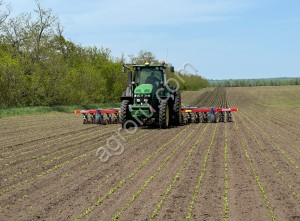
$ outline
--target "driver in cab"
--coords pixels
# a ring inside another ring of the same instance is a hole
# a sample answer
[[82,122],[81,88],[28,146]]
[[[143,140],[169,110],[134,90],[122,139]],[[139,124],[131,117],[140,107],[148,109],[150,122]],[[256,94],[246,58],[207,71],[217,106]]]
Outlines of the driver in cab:
[[157,81],[158,83],[160,80],[156,77],[154,72],[151,72],[151,75],[147,77],[146,82],[144,83],[149,84],[155,85]]

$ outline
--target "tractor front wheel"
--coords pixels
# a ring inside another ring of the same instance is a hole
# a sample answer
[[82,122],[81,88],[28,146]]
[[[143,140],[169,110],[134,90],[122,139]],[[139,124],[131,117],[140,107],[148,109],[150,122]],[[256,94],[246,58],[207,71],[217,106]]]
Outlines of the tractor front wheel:
[[173,120],[174,126],[179,126],[181,123],[181,98],[180,93],[178,93],[175,98],[173,109],[173,116],[174,122]]
[[169,108],[168,101],[163,100],[160,105],[159,114],[159,127],[162,129],[168,128],[169,127],[170,113]]
[[123,100],[121,104],[121,119],[122,127],[123,129],[127,129],[129,127],[128,122],[126,125],[126,123],[129,119],[129,100]]

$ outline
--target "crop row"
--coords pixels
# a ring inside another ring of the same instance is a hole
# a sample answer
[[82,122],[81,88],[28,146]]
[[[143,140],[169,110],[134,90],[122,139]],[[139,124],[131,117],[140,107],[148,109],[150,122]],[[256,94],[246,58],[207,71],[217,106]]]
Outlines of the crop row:
[[[24,143],[24,140],[26,140],[26,142],[30,142],[53,136],[53,132],[55,131],[55,133],[60,132],[64,133],[67,129],[69,133],[75,131],[73,130],[77,128],[74,124],[72,127],[66,127],[66,125],[62,124],[60,124],[61,126],[56,125],[58,124],[57,122],[50,127],[33,128],[35,129],[20,131],[12,131],[10,136],[6,135],[1,141],[2,144],[5,148],[17,146]],[[21,143],[13,143],[17,141],[15,140],[22,140],[23,142]],[[15,135],[18,134],[18,136]],[[40,136],[42,135],[43,137]],[[18,139],[13,139],[16,138]]]
[[[10,185],[0,190],[0,196],[12,190],[22,186],[33,181],[38,178],[42,177],[63,167],[75,161],[91,155],[95,152],[95,147],[99,146],[99,144],[103,144],[107,141],[105,140],[87,147],[92,150],[88,150],[82,149],[85,153],[76,156],[61,163],[56,165],[53,167],[39,173],[29,178],[24,180]],[[130,134],[126,136],[134,136]]]
[[[297,135],[298,129],[294,128],[293,132],[287,134],[287,131],[283,130],[282,132],[282,127],[278,127],[278,124],[285,125],[289,117],[286,117],[284,113],[276,112],[278,111],[273,109],[267,114],[263,114],[266,112],[259,111],[257,110],[257,106],[255,105],[251,105],[244,110],[240,109],[240,113],[242,113],[244,117],[249,118],[246,116],[251,116],[249,115],[256,116],[251,118],[250,122],[253,123],[258,121],[260,125],[261,126],[255,126],[265,135],[266,135],[265,131],[262,128],[266,126],[270,129],[272,129],[272,132],[276,134],[276,135],[272,140],[269,133],[267,136],[276,146],[274,139],[277,138],[276,136],[281,137],[282,141],[283,140],[287,139],[286,136],[290,136],[294,138],[295,139],[297,139]],[[230,97],[230,101],[235,104],[241,104],[240,97],[235,93]],[[277,144],[277,148],[281,153],[282,154],[289,158],[290,158],[281,147]],[[299,153],[300,150],[296,146],[292,144],[293,145],[289,145],[290,149]],[[270,117],[275,110],[276,114],[273,119],[270,119]],[[283,132],[287,135],[284,137],[282,137],[281,133]],[[251,104],[255,102],[255,100],[250,100]],[[296,126],[294,122],[296,121],[292,122],[293,126]],[[273,123],[276,122],[276,124]],[[289,128],[291,128],[290,125]]]
[[[261,141],[255,134],[254,131],[258,132],[268,139],[268,143],[283,156],[287,159],[288,157],[288,162],[293,168],[297,170],[298,165],[291,158],[279,145],[275,143],[275,139],[268,134],[267,137],[263,126],[267,125],[269,130],[274,131],[277,135],[279,137],[282,135],[276,131],[278,130],[273,128],[267,124],[268,120],[268,115],[260,116],[261,119],[258,119],[258,117],[254,111],[252,113],[249,108],[248,108],[240,113],[243,117],[238,120],[243,123],[248,132],[255,142],[255,145],[259,148],[257,149],[260,153],[260,156],[264,157],[264,161],[269,163],[275,170],[277,175],[282,182],[287,186],[291,193],[294,198],[298,201],[300,200],[300,196],[294,188],[298,185],[289,182],[287,178],[286,180],[285,173],[279,168],[283,164],[279,164],[270,157],[267,150],[268,150]],[[252,125],[255,129],[251,130],[249,125]],[[249,123],[245,124],[246,119]],[[250,119],[251,116],[255,116]],[[258,124],[254,123],[258,121]]]
[[180,178],[188,163],[190,158],[198,144],[206,130],[208,126],[208,124],[207,124],[201,133],[196,141],[191,147],[188,152],[185,159],[184,160],[181,164],[180,167],[175,175],[172,180],[172,181],[162,195],[162,196],[156,205],[149,219],[149,220],[153,220],[158,214],[162,207],[165,200],[168,196],[171,191],[177,182]]
[[267,149],[259,140],[255,135],[254,133],[244,121],[243,123],[244,125],[247,129],[249,133],[253,138],[255,142],[258,147],[259,153],[260,151],[260,156],[263,156],[265,161],[266,162],[270,163],[276,172],[277,176],[279,177],[281,181],[286,182],[287,187],[292,190],[293,190],[292,195],[295,199],[299,200],[300,198],[300,197],[299,193],[295,192],[298,190],[294,190],[294,188],[296,185],[297,184],[292,184],[287,181],[286,180],[284,172],[278,168],[278,164],[275,163],[277,162],[274,162],[265,150]]
[[[269,142],[272,144],[273,148],[278,150],[287,160],[297,171],[299,169],[299,165],[291,158],[281,146],[274,142],[274,141],[270,136],[269,134],[268,134],[263,130],[255,123],[253,121],[249,120],[250,123],[254,125],[257,130],[260,131],[261,134],[265,136],[264,137],[268,138]],[[249,118],[245,115],[241,113],[244,117],[248,119]]]
[[223,199],[224,203],[223,212],[223,220],[226,221],[228,220],[229,207],[228,198],[229,180],[228,171],[228,140],[227,136],[228,136],[227,128],[227,124],[225,124],[224,138],[224,192]]
[[[287,122],[284,117],[278,117],[278,113],[277,115],[277,119],[274,117],[272,120],[272,114],[267,114],[261,115],[261,114],[257,116],[255,111],[251,110],[247,110],[246,112],[245,110],[245,115],[249,116],[249,112],[252,116],[256,116],[254,120],[252,117],[251,121],[256,122],[258,123],[260,127],[267,127],[272,130],[273,139],[274,138],[278,138],[281,140],[291,140],[287,138],[290,137],[296,140],[297,140],[299,136],[297,134],[297,129],[292,127],[291,125],[287,125]],[[296,145],[292,143],[288,146],[292,149],[297,152],[300,153],[300,149],[299,148],[295,146]],[[290,132],[286,130],[287,126],[291,131]],[[292,123],[296,128],[295,123]],[[285,127],[280,126],[285,124]],[[276,124],[273,123],[276,122]]]
[[171,139],[166,142],[157,148],[140,163],[137,167],[133,169],[131,173],[124,178],[120,180],[117,184],[112,187],[101,197],[94,202],[94,204],[89,207],[77,216],[76,220],[79,220],[83,218],[92,212],[96,207],[100,205],[114,193],[119,189],[122,187],[131,179],[137,174],[154,158],[164,149],[175,140],[188,129],[192,126],[190,124],[189,126],[182,130],[178,133]]
[[[1,132],[12,131],[19,129],[28,128],[28,125],[45,127],[45,122],[47,122],[46,126],[54,124],[59,125],[57,124],[61,124],[62,119],[60,118],[67,119],[66,116],[62,117],[61,112],[60,114],[56,114],[52,115],[48,114],[44,115],[36,115],[35,117],[31,116],[21,116],[22,120],[20,122],[20,116],[6,118],[0,119],[1,127]],[[68,121],[71,125],[72,121],[74,124],[74,121],[69,120]]]
[[[10,158],[14,156],[26,155],[27,154],[38,150],[39,152],[43,149],[47,148],[51,146],[57,146],[58,143],[76,139],[76,138],[81,137],[84,135],[86,136],[87,134],[96,133],[96,127],[92,127],[94,128],[88,128],[83,130],[75,131],[71,133],[66,133],[59,135],[54,135],[50,137],[44,139],[40,139],[39,141],[31,143],[32,142],[28,143],[27,142],[22,144],[23,147],[20,147],[4,152],[5,156],[6,154],[5,158]],[[102,135],[102,134],[103,133],[99,134]]]
[[[23,137],[18,137],[17,141],[18,140],[22,140],[22,142],[17,143],[13,143],[6,145],[5,146],[2,142],[2,152],[6,152],[15,151],[19,149],[16,147],[23,146],[26,144],[29,144],[35,142],[41,141],[47,139],[55,138],[61,136],[72,134],[82,131],[91,129],[89,128],[91,127],[83,129],[75,130],[71,129],[73,128],[67,130],[63,130],[63,132],[59,133],[57,133],[57,130],[51,130],[49,135],[41,137],[41,136],[30,138],[33,138],[28,140],[22,139],[21,138]],[[95,126],[91,128],[96,128],[96,126]],[[39,131],[40,133],[42,132],[40,131]],[[55,133],[52,132],[55,131]],[[26,134],[27,136],[29,135],[27,134]],[[14,149],[17,148],[16,150]],[[45,130],[44,128],[43,130]],[[49,131],[48,129],[47,131]],[[13,142],[15,142],[14,140]]]
[[[49,153],[45,155],[38,156],[34,156],[31,161],[27,161],[22,163],[17,166],[21,168],[26,165],[39,160],[43,162],[41,162],[35,165],[28,165],[31,167],[26,169],[25,169],[13,174],[9,177],[6,179],[9,180],[17,177],[20,175],[24,175],[34,170],[36,171],[39,168],[44,168],[44,166],[46,166],[59,160],[72,155],[79,154],[84,151],[86,151],[82,149],[82,144],[83,144],[90,141],[96,140],[100,137],[98,135],[91,137],[86,137],[85,135],[85,139],[78,140],[72,144],[69,144],[65,146],[60,146],[60,150]],[[49,158],[51,159],[45,159],[47,158],[55,154],[56,156]],[[98,145],[100,144],[102,143],[98,143]],[[104,140],[103,143],[105,142]]]
[[185,220],[190,220],[194,209],[195,203],[196,200],[199,194],[200,187],[205,174],[206,169],[208,160],[210,155],[211,150],[214,143],[215,136],[217,127],[217,125],[216,125],[212,135],[211,138],[210,144],[209,144],[205,154],[199,177],[198,178],[195,186],[194,189],[192,197],[190,201],[188,211],[185,216]]
[[[20,152],[22,153],[16,154],[16,153],[5,158],[5,160],[6,160],[12,157],[18,157],[17,159],[9,161],[10,162],[5,163],[5,168],[9,168],[8,166],[12,165],[16,165],[21,168],[27,165],[27,164],[41,160],[46,160],[47,158],[57,154],[61,156],[66,152],[74,150],[74,148],[78,147],[79,145],[109,134],[113,131],[113,129],[109,131],[111,132],[104,132],[97,135],[98,131],[94,131],[93,133],[89,133],[88,137],[85,132],[82,132],[81,135],[77,136],[72,135],[72,138],[68,139],[59,139],[60,137],[57,138],[61,141],[59,145],[52,144],[47,141],[43,142],[42,143],[33,145],[38,147],[38,152],[39,150],[42,154],[34,155],[30,154],[31,150]],[[50,148],[48,153],[42,152],[41,151],[46,148]],[[30,156],[27,158],[21,158],[21,156],[27,154]],[[55,146],[55,148],[51,149],[52,146]],[[22,160],[20,163],[16,163],[21,160]],[[95,136],[90,136],[94,134],[96,134]],[[70,143],[65,143],[68,142],[71,141]]]
[[118,211],[115,214],[112,218],[113,221],[117,220],[122,214],[124,211],[128,209],[128,208],[140,195],[148,186],[157,176],[165,167],[166,165],[179,149],[182,148],[183,145],[190,137],[195,131],[195,130],[199,128],[200,125],[197,125],[181,142],[176,148],[174,148],[172,152],[166,157],[164,161],[160,163],[155,172],[145,180],[143,184],[138,188],[127,202],[125,206],[124,206]]
[[270,203],[268,199],[266,191],[261,182],[261,180],[253,164],[253,161],[252,161],[248,150],[246,146],[245,136],[243,136],[236,122],[235,123],[235,127],[237,134],[239,134],[241,138],[241,145],[243,149],[245,156],[249,164],[252,174],[254,177],[261,194],[261,195],[264,200],[265,205],[267,209],[269,212],[270,217],[272,221],[275,221],[275,217]]

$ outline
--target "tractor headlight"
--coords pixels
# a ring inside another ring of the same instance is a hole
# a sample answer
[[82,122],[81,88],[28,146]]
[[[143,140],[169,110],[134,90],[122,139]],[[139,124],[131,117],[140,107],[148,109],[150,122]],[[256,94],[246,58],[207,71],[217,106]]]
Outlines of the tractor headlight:
[[142,100],[138,99],[137,98],[137,102],[140,102]]
[[146,98],[144,98],[144,100],[147,104],[148,103],[148,99]]

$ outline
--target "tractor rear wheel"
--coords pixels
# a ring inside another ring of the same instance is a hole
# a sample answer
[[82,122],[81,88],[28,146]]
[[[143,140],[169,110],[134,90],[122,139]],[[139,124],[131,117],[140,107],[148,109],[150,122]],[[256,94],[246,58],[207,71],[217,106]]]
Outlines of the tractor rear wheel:
[[169,126],[170,118],[170,114],[168,102],[167,100],[162,100],[160,105],[159,114],[159,127],[162,129],[168,128]]
[[173,120],[174,126],[179,126],[181,123],[181,98],[180,93],[178,93],[175,98],[173,109],[173,116],[174,122]]
[[126,125],[126,123],[129,119],[129,100],[123,100],[121,104],[121,119],[122,127],[123,129],[127,129],[129,127],[128,122]]

